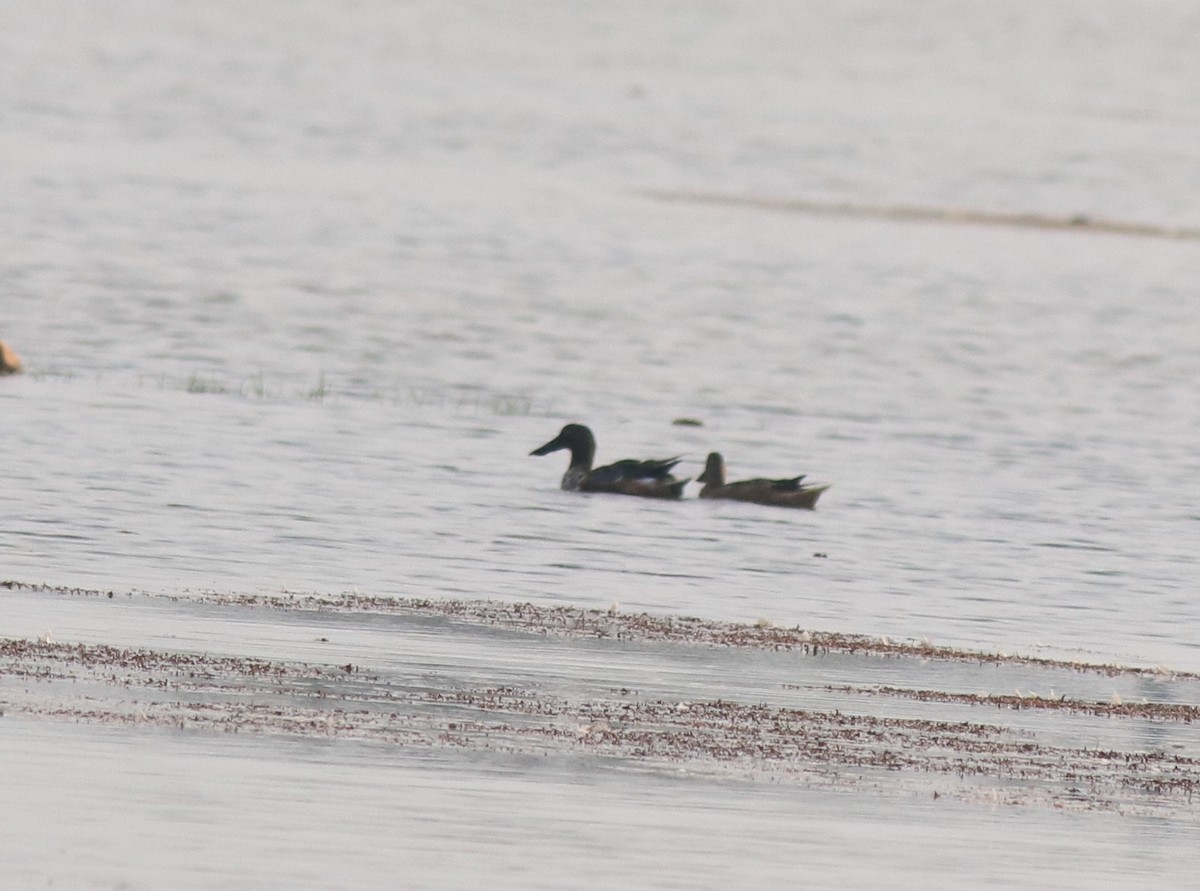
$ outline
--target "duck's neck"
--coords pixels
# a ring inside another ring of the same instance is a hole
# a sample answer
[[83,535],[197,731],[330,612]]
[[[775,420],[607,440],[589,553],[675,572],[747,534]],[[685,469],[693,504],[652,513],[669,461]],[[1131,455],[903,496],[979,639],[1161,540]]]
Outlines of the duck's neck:
[[704,472],[697,479],[697,481],[703,483],[705,488],[719,488],[725,484],[725,471],[723,462],[716,460],[711,460],[707,462]]
[[568,491],[575,491],[580,489],[588,474],[588,470],[577,468],[573,462],[564,475],[561,482],[561,489]]
[[577,443],[570,446],[571,459],[568,469],[562,479],[561,487],[565,490],[578,490],[591,470],[594,458],[595,447],[593,443]]
[[592,469],[595,449],[594,443],[580,442],[570,446],[571,459],[568,472],[576,471],[585,475]]

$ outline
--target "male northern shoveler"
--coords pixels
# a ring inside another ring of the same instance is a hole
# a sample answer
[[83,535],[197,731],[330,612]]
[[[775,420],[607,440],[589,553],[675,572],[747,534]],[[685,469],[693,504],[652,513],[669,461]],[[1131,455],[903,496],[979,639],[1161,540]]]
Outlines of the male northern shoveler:
[[571,453],[570,464],[561,481],[561,489],[570,491],[603,492],[649,497],[679,499],[689,479],[678,480],[670,472],[680,458],[643,461],[628,459],[598,468],[592,468],[596,448],[594,436],[588,427],[578,424],[568,424],[562,428],[557,437],[531,452],[530,455],[545,455],[557,450],[568,449]]
[[700,498],[739,500],[769,505],[813,509],[821,493],[828,489],[829,485],[811,486],[802,485],[803,475],[793,478],[776,480],[759,478],[725,483],[725,463],[720,453],[713,452],[708,455],[704,472],[695,479],[704,484],[699,494]]

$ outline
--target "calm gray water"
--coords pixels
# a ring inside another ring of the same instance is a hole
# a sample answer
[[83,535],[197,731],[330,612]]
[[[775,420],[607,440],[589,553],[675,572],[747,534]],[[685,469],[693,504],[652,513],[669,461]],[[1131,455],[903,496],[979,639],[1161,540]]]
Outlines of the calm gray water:
[[[929,639],[941,643],[1200,670],[1197,531],[1200,240],[824,215],[657,199],[649,191],[1101,219],[1200,228],[1200,58],[1193,49],[1200,16],[1191,2],[816,3],[522,4],[331,2],[179,5],[125,2],[8,4],[0,11],[0,335],[24,356],[28,374],[1,380],[0,578],[123,590],[305,591],[535,600]],[[681,454],[693,475],[710,449],[723,451],[733,476],[806,474],[834,485],[811,515],[733,504],[661,504],[558,492],[565,456],[526,457],[568,420],[593,426],[601,460]]]

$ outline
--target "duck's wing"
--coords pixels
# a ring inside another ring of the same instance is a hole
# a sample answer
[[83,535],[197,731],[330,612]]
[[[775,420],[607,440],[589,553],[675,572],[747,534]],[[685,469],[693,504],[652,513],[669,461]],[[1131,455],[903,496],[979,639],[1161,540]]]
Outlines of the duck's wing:
[[618,484],[616,483],[648,480],[653,481],[672,481],[671,469],[682,459],[676,458],[657,460],[639,460],[627,459],[594,469],[588,475],[588,482],[599,486]]
[[794,478],[765,481],[762,482],[770,482],[773,489],[779,492],[796,492],[802,489],[801,481],[807,476],[803,474]]
[[762,501],[776,494],[771,487],[772,480],[752,479],[727,483],[719,486],[707,485],[700,491],[700,496],[706,498],[746,501]]
[[803,487],[794,492],[778,493],[771,503],[783,506],[807,509],[814,509],[819,496],[831,486],[827,485],[822,485]]
[[659,498],[680,498],[688,479],[680,480],[671,475],[671,471],[681,458],[643,461],[628,459],[592,470],[586,477],[580,487],[583,491],[604,492]]
[[804,487],[800,484],[806,475],[801,475],[794,478],[782,479],[755,478],[730,482],[719,488],[729,490],[731,498],[735,495],[739,497],[758,496],[764,497],[775,494],[783,494],[801,491]]
[[642,497],[666,499],[678,499],[682,497],[684,488],[690,479],[676,479],[672,476],[664,479],[647,478],[624,480],[605,490],[611,492]]
[[729,482],[720,487],[726,497],[750,500],[755,500],[768,497],[775,494],[788,491],[786,488],[781,490],[777,488],[779,483],[788,483],[786,480],[774,480],[762,478],[756,478]]
[[828,485],[804,486],[799,483],[800,478],[786,480],[752,479],[732,482],[720,487],[702,490],[701,497],[743,501],[776,506],[812,508],[823,491],[830,487]]

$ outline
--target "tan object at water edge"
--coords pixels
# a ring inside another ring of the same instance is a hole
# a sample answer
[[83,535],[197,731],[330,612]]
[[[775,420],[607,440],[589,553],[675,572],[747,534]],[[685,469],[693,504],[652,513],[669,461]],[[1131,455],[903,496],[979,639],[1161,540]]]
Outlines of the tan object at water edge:
[[19,356],[4,341],[0,340],[0,375],[4,375],[16,373],[22,371],[22,363]]

